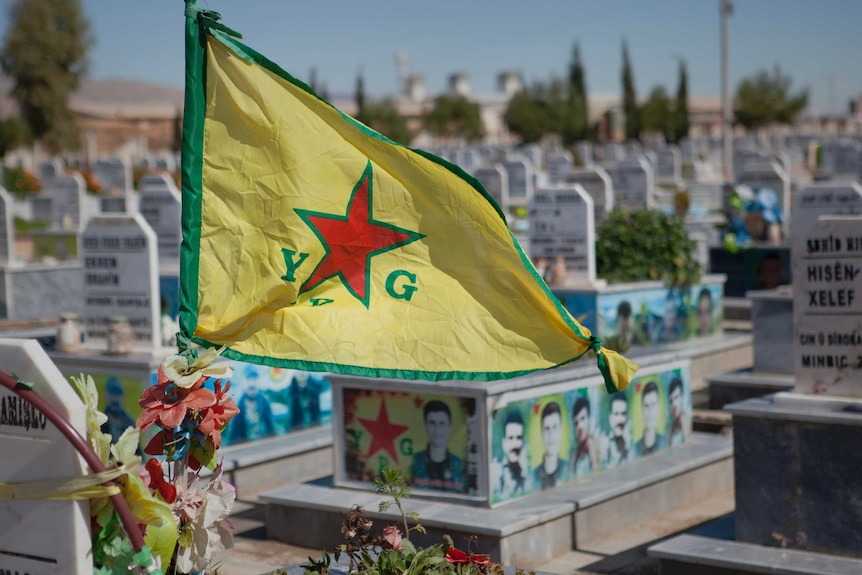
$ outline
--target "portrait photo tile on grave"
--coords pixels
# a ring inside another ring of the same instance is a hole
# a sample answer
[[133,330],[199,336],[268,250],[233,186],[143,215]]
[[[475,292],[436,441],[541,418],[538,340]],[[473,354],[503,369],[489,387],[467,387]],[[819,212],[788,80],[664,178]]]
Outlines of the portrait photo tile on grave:
[[[45,574],[92,573],[89,501],[51,500],[0,501],[0,573]],[[2,458],[0,469],[0,482],[13,483],[79,476],[89,473],[84,461],[56,427],[26,401],[4,387],[0,387],[0,451]],[[53,406],[82,436],[86,436],[86,413],[84,404],[38,343],[34,340],[0,339],[0,368],[7,373],[16,373],[22,380],[35,383],[32,390]]]

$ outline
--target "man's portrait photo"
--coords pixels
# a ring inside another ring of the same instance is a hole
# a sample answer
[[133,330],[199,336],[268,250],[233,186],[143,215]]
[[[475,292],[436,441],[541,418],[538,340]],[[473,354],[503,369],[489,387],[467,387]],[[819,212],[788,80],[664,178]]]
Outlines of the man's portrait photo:
[[424,489],[462,493],[466,491],[466,485],[462,460],[449,451],[448,444],[452,428],[452,418],[449,406],[441,400],[431,400],[426,403],[423,409],[423,420],[428,439],[428,444],[425,450],[416,452],[413,457],[412,473],[414,486]]
[[518,409],[512,408],[507,411],[503,425],[501,443],[503,453],[502,458],[495,458],[491,465],[491,476],[492,488],[495,499],[504,500],[523,495],[530,490],[529,479],[530,469],[528,461],[525,438],[525,426],[522,414]]
[[543,446],[543,453],[542,460],[533,472],[535,485],[543,489],[553,487],[567,479],[569,462],[559,456],[560,445],[563,431],[563,419],[560,404],[554,400],[545,405],[541,412],[541,435]]
[[572,415],[575,432],[576,445],[573,457],[573,472],[575,477],[581,477],[599,469],[599,447],[592,428],[591,407],[588,397],[579,396],[574,405]]
[[632,458],[632,451],[628,407],[628,400],[624,392],[616,392],[610,399],[608,417],[608,432],[602,435],[600,450],[602,463],[605,468],[611,468],[628,461]]
[[660,396],[657,383],[653,381],[649,381],[644,387],[641,396],[641,410],[643,422],[643,433],[641,438],[637,444],[638,455],[648,455],[665,448],[665,437],[658,430],[658,426],[661,408],[660,403]]

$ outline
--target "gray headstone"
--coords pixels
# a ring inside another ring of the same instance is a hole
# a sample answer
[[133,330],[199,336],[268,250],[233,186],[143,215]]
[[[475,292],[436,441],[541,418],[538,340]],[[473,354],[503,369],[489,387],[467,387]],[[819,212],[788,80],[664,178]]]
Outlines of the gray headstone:
[[571,153],[565,151],[561,152],[558,151],[548,156],[547,161],[547,172],[550,183],[560,183],[564,182],[573,169],[573,159]]
[[478,151],[472,148],[467,148],[462,151],[460,166],[468,173],[473,174],[481,165],[481,156]]
[[512,204],[525,205],[532,196],[535,188],[535,179],[533,166],[527,161],[523,159],[514,159],[504,162],[503,166],[507,173],[508,178],[509,200]]
[[839,180],[855,180],[859,179],[862,168],[862,148],[857,142],[849,140],[843,140],[836,142],[832,142],[824,146],[823,151],[823,160],[822,171],[830,175],[832,179]]
[[177,164],[175,156],[171,155],[163,155],[155,158],[153,162],[154,168],[157,171],[163,171],[172,172],[176,170]]
[[679,148],[672,145],[656,153],[655,172],[655,177],[657,182],[668,183],[673,183],[678,182],[681,178],[681,154]]
[[14,227],[12,213],[14,200],[11,196],[4,188],[0,187],[0,261],[8,262],[12,259],[14,243]]
[[44,188],[53,179],[64,175],[65,171],[64,165],[62,161],[56,158],[40,163],[37,170],[37,175]]
[[723,201],[723,195],[722,184],[716,183],[695,182],[689,185],[689,215],[696,217],[703,217],[711,213],[722,211]]
[[602,156],[604,165],[613,165],[626,158],[626,154],[623,146],[615,142],[606,142],[603,147],[603,154]]
[[807,186],[795,196],[791,212],[790,228],[791,238],[803,236],[813,227],[820,215],[862,215],[862,186],[856,183],[838,184],[831,184],[826,183]]
[[755,162],[761,164],[768,161],[768,157],[761,152],[751,149],[735,149],[733,155],[733,162],[734,176],[736,181],[739,182],[745,168],[751,163]]
[[787,173],[774,161],[757,162],[751,161],[746,164],[737,180],[738,184],[751,187],[755,194],[762,188],[772,189],[777,194],[778,207],[784,221],[786,222],[789,215],[790,205],[790,179]]
[[544,154],[541,145],[537,144],[527,144],[520,147],[519,151],[531,164],[535,170],[539,170],[542,166],[544,161]]
[[550,260],[558,256],[565,256],[566,262],[567,278],[587,280],[591,281],[595,279],[595,232],[594,215],[592,197],[579,185],[565,187],[543,188],[536,191],[530,205],[530,225],[529,242],[531,259],[542,256]]
[[[16,500],[0,502],[0,574],[81,574],[93,572],[91,548],[89,501]],[[3,463],[0,467],[0,482],[17,483],[86,475],[88,471],[82,459],[58,429],[28,403],[4,387],[0,387],[0,451]],[[0,339],[0,364],[7,373],[15,373],[23,380],[35,383],[33,390],[55,408],[82,436],[87,436],[85,406],[36,340]]]
[[592,143],[585,141],[580,141],[575,144],[575,150],[582,166],[589,167],[593,165],[594,161]]
[[614,205],[618,207],[625,207],[633,209],[646,208],[653,208],[655,201],[655,189],[653,169],[645,159],[641,157],[635,159],[623,160],[615,167],[608,171],[613,183]]
[[139,184],[140,193],[139,210],[155,233],[158,239],[158,254],[161,261],[178,261],[181,241],[181,197],[171,177],[166,174],[148,174],[142,178]]
[[89,340],[106,341],[111,316],[125,316],[132,326],[135,345],[145,347],[159,347],[161,343],[159,328],[160,304],[158,286],[157,236],[141,214],[128,215],[105,215],[92,218],[83,234],[81,245],[81,259],[84,278],[84,326]]
[[59,176],[53,179],[46,190],[46,194],[51,196],[51,220],[53,228],[71,230],[79,230],[84,224],[83,211],[84,197],[86,193],[86,184],[79,174],[75,174],[68,176]]
[[474,175],[475,177],[502,208],[504,213],[508,213],[509,201],[509,193],[508,176],[506,170],[498,164],[492,167],[477,169]]
[[862,397],[862,293],[862,217],[846,216],[821,216],[819,220],[805,232],[794,238],[792,246],[793,264],[795,367],[795,390],[804,393]]
[[588,168],[573,170],[567,179],[567,183],[569,183],[581,185],[593,200],[596,225],[602,223],[613,209],[614,205],[614,198],[612,181],[606,170],[596,165]]
[[131,167],[120,159],[111,159],[109,160],[100,160],[95,163],[93,169],[94,174],[103,187],[102,193],[112,195],[121,195],[132,188],[132,172]]

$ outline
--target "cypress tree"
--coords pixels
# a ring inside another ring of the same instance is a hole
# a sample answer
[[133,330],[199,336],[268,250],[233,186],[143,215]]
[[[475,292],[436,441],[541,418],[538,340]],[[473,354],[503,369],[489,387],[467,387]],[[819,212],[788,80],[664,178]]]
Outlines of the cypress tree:
[[687,77],[687,70],[685,62],[681,60],[679,64],[679,83],[673,115],[673,125],[670,133],[673,141],[678,142],[688,136],[690,126],[687,101],[688,100]]
[[625,129],[626,139],[636,140],[639,139],[641,129],[640,114],[635,90],[633,74],[630,64],[626,40],[623,40],[622,51],[623,64],[622,69],[623,101],[623,111],[625,119]]

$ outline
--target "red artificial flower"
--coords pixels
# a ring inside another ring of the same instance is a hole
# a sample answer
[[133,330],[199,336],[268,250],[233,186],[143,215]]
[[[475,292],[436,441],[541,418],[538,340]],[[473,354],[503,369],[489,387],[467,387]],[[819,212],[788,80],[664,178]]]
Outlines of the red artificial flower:
[[213,392],[201,387],[202,381],[197,382],[194,386],[186,389],[173,385],[166,379],[160,366],[158,376],[159,384],[146,389],[142,395],[139,404],[144,410],[139,417],[136,423],[138,429],[143,430],[152,424],[157,422],[163,429],[172,429],[180,425],[185,418],[188,410],[200,410],[215,405],[217,401],[216,396]]
[[201,419],[197,429],[212,440],[215,449],[219,449],[221,444],[221,431],[230,420],[239,413],[239,409],[231,398],[229,398],[225,395],[230,388],[230,382],[226,381],[224,389],[221,388],[221,379],[214,382],[216,403],[201,410]]
[[171,504],[176,500],[177,492],[176,487],[171,483],[165,480],[162,467],[158,460],[154,459],[149,459],[146,464],[146,468],[150,476],[150,486],[155,488],[166,503]]

